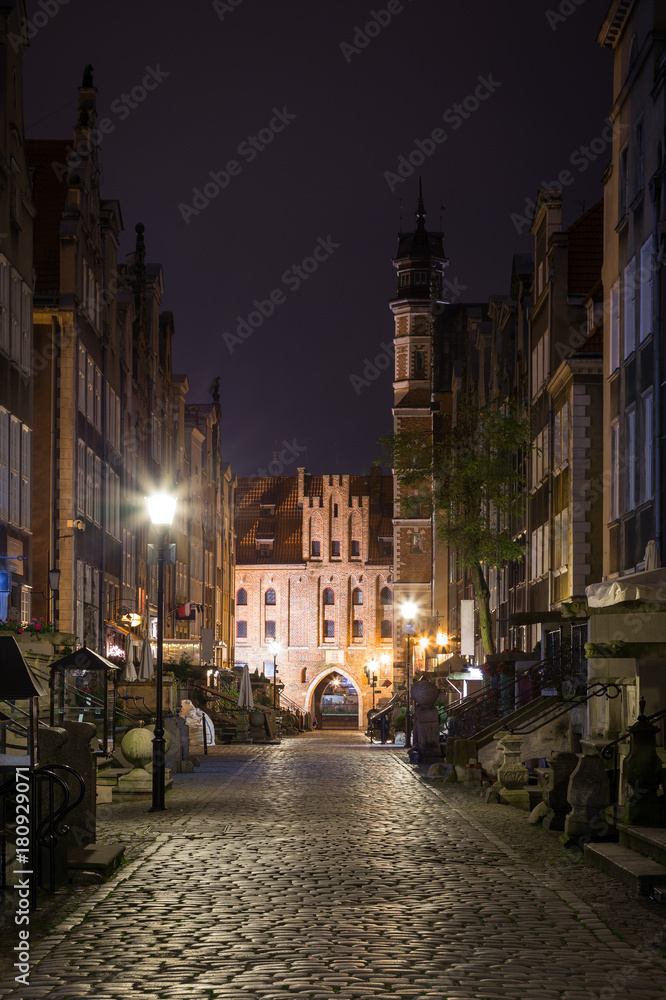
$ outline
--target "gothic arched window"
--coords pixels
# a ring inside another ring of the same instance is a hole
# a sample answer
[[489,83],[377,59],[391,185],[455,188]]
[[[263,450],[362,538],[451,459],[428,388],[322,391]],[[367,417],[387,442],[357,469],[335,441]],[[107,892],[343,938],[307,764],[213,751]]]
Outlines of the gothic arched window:
[[236,602],[236,606],[247,606],[247,593],[244,588],[240,588],[237,593]]

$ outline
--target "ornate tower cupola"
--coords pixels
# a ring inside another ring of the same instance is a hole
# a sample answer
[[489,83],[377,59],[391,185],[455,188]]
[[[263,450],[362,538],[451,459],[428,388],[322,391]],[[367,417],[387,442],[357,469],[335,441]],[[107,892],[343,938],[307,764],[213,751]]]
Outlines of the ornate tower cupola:
[[395,398],[394,405],[398,406],[405,396],[416,391],[418,400],[424,397],[426,410],[429,408],[432,376],[434,305],[442,302],[441,292],[443,272],[448,263],[443,247],[443,232],[427,232],[425,225],[426,216],[421,185],[419,180],[419,195],[416,215],[417,225],[413,232],[399,234],[398,253],[393,262],[398,274],[397,296],[390,304],[395,320]]

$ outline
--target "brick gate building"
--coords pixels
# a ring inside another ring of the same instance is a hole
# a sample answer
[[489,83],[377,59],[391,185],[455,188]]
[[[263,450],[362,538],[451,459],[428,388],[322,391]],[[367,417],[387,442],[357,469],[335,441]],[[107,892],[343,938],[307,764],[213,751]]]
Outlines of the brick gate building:
[[305,711],[318,712],[321,695],[336,674],[350,681],[358,697],[360,726],[373,703],[366,667],[371,660],[382,660],[377,681],[377,705],[392,694],[393,597],[392,554],[393,485],[391,476],[383,476],[377,468],[370,476],[313,476],[300,468],[296,477],[239,478],[235,497],[237,548],[236,573],[236,662],[248,663],[251,671],[273,673],[273,640],[281,645],[277,658],[279,678],[285,685],[284,695]]

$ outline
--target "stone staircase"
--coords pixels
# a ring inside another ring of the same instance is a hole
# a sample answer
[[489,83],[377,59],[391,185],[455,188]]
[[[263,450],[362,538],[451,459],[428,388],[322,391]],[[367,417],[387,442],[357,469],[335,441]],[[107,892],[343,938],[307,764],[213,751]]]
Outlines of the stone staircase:
[[640,827],[617,823],[619,842],[586,843],[584,847],[584,855],[587,863],[626,884],[635,888],[637,894],[651,896],[661,902],[666,902],[666,827]]
[[546,711],[552,706],[561,702],[561,698],[556,695],[541,695],[530,702],[501,717],[474,734],[474,739],[478,750],[487,746],[495,740],[498,731],[518,729],[526,725]]

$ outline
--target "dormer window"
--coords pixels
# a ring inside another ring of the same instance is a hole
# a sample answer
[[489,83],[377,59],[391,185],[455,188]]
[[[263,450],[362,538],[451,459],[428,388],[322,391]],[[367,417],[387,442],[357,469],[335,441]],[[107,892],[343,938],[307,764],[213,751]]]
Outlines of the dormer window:
[[406,271],[400,273],[399,280],[400,287],[404,287],[410,285],[410,272]]
[[428,271],[414,271],[413,274],[413,283],[416,285],[428,285]]

